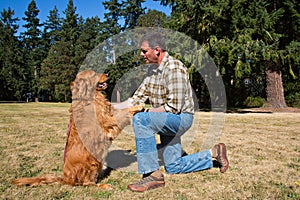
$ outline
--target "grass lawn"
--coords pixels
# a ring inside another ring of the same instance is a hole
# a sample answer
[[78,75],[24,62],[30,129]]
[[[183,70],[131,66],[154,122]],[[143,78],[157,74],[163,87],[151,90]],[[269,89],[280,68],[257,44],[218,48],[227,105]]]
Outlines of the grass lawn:
[[[143,193],[134,193],[126,189],[127,185],[141,178],[135,171],[136,163],[132,161],[128,166],[114,170],[100,182],[112,184],[114,190],[102,190],[95,187],[85,187],[81,186],[73,187],[66,185],[45,185],[37,187],[18,187],[10,184],[15,178],[46,175],[44,174],[62,175],[63,157],[69,114],[68,109],[71,104],[55,103],[13,103],[11,104],[0,104],[0,199],[28,199],[32,200],[53,199],[125,199],[176,199],[180,200],[189,199],[296,199],[300,200],[300,113],[247,113],[243,114],[233,113],[225,113],[225,121],[219,141],[227,144],[230,167],[226,173],[221,174],[217,168],[204,171],[186,174],[172,175],[165,174],[166,186]],[[197,112],[195,118],[194,126],[196,131],[188,145],[183,148],[189,153],[199,151],[210,125],[213,112]],[[129,125],[113,143],[114,148],[113,152],[120,150],[130,150],[132,157],[135,151],[135,144],[132,129]],[[122,160],[122,155],[111,154],[111,159]]]

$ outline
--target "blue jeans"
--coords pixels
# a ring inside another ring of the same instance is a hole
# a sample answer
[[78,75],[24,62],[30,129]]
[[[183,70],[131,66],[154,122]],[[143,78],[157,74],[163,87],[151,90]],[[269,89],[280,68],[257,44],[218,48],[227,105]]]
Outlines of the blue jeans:
[[186,173],[208,169],[213,167],[211,150],[206,150],[193,154],[182,156],[181,137],[191,126],[193,122],[193,115],[186,113],[174,114],[166,112],[141,112],[134,115],[133,120],[134,134],[135,132],[136,147],[138,166],[138,173],[143,174],[149,173],[159,169],[158,153],[155,134],[160,134],[162,145],[165,145],[163,152],[163,159],[166,172],[170,174]]

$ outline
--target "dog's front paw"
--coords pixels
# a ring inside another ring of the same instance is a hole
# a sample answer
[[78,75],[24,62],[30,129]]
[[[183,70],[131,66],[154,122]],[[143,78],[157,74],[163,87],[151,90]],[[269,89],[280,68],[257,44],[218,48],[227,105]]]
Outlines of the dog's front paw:
[[108,140],[113,141],[117,136],[117,134],[109,133],[108,133],[105,135]]
[[139,105],[130,107],[129,110],[129,114],[134,115],[135,113],[142,112],[145,108],[145,104],[141,104]]

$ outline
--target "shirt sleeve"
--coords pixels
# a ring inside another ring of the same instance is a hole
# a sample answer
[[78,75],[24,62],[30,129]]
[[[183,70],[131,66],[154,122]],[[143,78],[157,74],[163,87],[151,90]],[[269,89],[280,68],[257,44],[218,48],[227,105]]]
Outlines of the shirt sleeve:
[[138,105],[144,103],[149,97],[149,95],[147,91],[148,91],[147,88],[147,83],[149,82],[149,78],[147,76],[139,87],[135,92],[131,98],[129,98],[129,102],[134,105]]

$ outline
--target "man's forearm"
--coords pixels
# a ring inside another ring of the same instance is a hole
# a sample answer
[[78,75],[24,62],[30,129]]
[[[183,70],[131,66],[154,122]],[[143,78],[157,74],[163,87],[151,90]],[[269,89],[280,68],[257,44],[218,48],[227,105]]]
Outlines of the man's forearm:
[[125,101],[120,103],[114,104],[113,105],[114,108],[117,109],[123,109],[128,108],[134,106],[129,102],[131,101],[127,100]]

